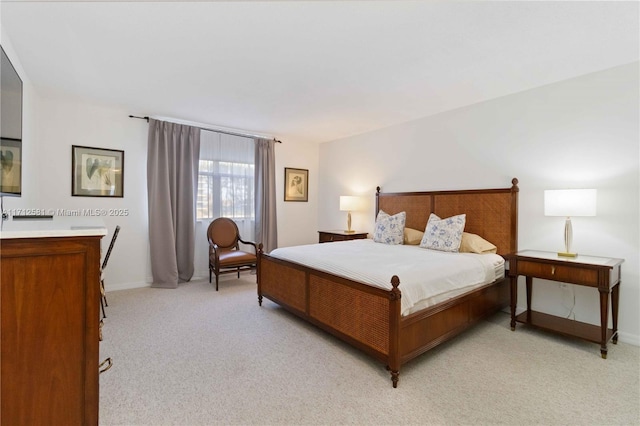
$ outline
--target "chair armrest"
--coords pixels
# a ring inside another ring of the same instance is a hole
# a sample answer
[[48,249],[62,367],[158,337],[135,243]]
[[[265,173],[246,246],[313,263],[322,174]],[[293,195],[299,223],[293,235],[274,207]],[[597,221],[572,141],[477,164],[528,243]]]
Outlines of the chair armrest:
[[213,251],[216,259],[220,258],[219,257],[218,248],[217,244],[213,243],[214,242],[210,239],[208,239],[209,246]]
[[238,239],[241,243],[253,246],[255,253],[257,254],[258,249],[257,248],[257,244],[254,242],[250,241],[246,241],[242,239],[239,237]]

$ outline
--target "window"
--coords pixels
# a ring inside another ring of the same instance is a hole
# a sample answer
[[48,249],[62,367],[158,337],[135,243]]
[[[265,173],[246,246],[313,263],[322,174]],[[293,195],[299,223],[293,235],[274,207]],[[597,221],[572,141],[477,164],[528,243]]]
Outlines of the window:
[[213,219],[219,217],[227,217],[236,220],[254,220],[255,213],[254,202],[254,164],[209,160],[199,160],[197,211],[197,219]]
[[254,233],[255,211],[254,181],[255,171],[255,143],[253,139],[249,138],[209,131],[202,131],[201,135],[196,212],[198,220],[212,220],[219,217],[227,217],[232,219],[240,226],[241,234],[247,236]]

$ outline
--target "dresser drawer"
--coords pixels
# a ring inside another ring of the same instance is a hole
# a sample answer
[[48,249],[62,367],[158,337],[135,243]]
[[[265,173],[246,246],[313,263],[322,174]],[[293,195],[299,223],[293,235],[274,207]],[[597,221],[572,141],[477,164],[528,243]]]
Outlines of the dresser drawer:
[[363,232],[348,233],[340,231],[318,231],[319,235],[319,243],[334,242],[341,241],[345,241],[359,239],[367,239],[367,232],[361,233]]
[[583,267],[576,267],[568,265],[558,265],[521,260],[520,259],[517,263],[517,274],[539,278],[594,287],[598,287],[598,271],[595,269],[586,269]]
[[347,236],[332,234],[324,233],[320,233],[319,237],[319,242],[325,242],[344,241],[349,239],[351,238],[345,237]]

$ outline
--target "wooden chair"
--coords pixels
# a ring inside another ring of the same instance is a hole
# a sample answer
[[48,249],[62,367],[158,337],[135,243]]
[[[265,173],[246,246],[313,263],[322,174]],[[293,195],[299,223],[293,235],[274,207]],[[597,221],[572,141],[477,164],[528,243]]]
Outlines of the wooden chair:
[[116,227],[106,254],[102,263],[101,268],[100,281],[101,301],[102,315],[106,319],[105,306],[108,306],[104,284],[104,271],[106,267],[112,250],[120,229],[120,226],[116,226]]
[[[211,283],[212,277],[212,273],[215,274],[216,286],[216,292],[218,289],[219,275],[226,273],[232,273],[237,272],[238,278],[240,278],[240,271],[255,269],[257,266],[257,247],[255,242],[247,241],[241,239],[238,228],[234,221],[228,218],[216,218],[209,226],[207,232],[209,247],[209,282]],[[253,246],[254,254],[239,249],[239,243],[243,243],[248,245]]]

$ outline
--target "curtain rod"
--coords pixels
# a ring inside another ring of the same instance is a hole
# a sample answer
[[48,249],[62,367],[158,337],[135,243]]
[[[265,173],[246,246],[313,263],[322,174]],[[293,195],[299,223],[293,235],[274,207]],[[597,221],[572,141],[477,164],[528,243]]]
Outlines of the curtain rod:
[[[200,129],[202,130],[216,132],[235,136],[246,137],[254,138],[258,136],[254,135],[225,131],[207,128],[198,126],[192,126],[190,127],[195,127]],[[140,116],[129,115],[130,118],[143,119],[147,121],[147,123],[149,122],[150,118],[149,116],[140,117]],[[283,142],[274,138],[273,137],[274,142],[278,143],[282,143]],[[179,124],[181,123],[177,123],[175,124]]]

